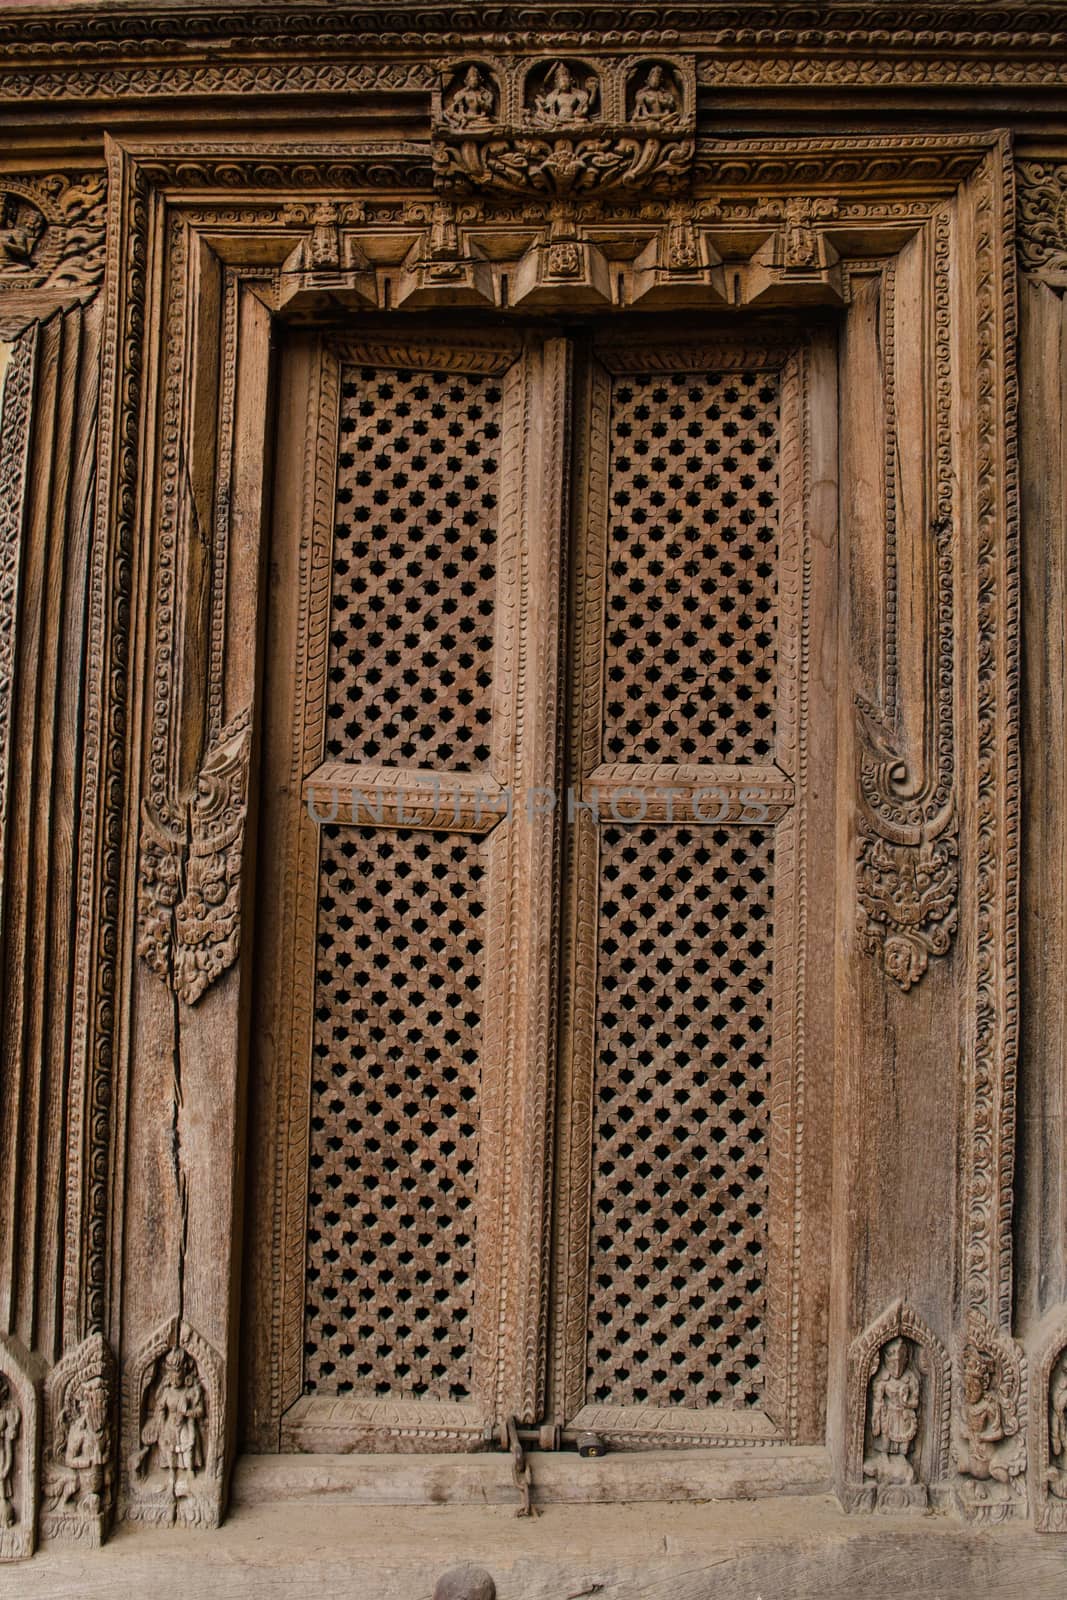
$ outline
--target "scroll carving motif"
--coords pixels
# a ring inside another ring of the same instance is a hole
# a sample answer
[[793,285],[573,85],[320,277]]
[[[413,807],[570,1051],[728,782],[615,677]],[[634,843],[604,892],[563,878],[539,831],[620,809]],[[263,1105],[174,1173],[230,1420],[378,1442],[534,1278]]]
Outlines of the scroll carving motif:
[[12,1339],[0,1334],[0,1561],[19,1560],[32,1554],[36,1546],[37,1522],[39,1426],[39,1370],[35,1361]]
[[849,1430],[846,1459],[846,1479],[841,1498],[847,1509],[894,1512],[925,1508],[943,1498],[949,1451],[949,1361],[944,1346],[911,1307],[899,1300],[853,1344],[849,1354]]
[[176,806],[170,816],[160,815],[146,802],[142,815],[138,952],[149,968],[163,978],[186,1004],[194,1004],[210,984],[233,963],[239,950],[242,858],[247,801],[250,735],[247,709],[224,728],[207,753],[191,802]]
[[445,69],[434,107],[433,156],[437,187],[453,193],[566,196],[627,192],[668,193],[686,184],[694,152],[695,86],[692,63],[661,60],[590,63],[569,57],[531,64],[498,61],[458,62]]
[[1062,274],[1067,282],[1067,164],[1053,161],[1023,160],[1016,167],[1018,216],[1017,237],[1019,264],[1023,270],[1052,278]]
[[98,1547],[106,1538],[113,1516],[115,1485],[115,1435],[116,1374],[114,1360],[106,1340],[97,1332],[62,1359],[47,1377],[45,1388],[45,1458],[43,1474],[42,1532],[49,1537],[59,1537]]
[[898,590],[894,278],[886,280],[884,357],[886,540],[886,636],[881,708],[860,699],[860,785],[862,801],[857,882],[859,934],[866,951],[878,957],[888,977],[906,991],[924,976],[931,957],[947,954],[958,923],[958,824],[955,797],[953,563],[952,496],[949,435],[948,237],[943,216],[934,229],[935,395],[935,488],[937,513],[930,528],[933,557],[921,648],[930,654],[934,694],[926,745],[919,764],[904,756],[898,744]]
[[957,1413],[956,1462],[960,1478],[956,1496],[961,1512],[970,1519],[994,1524],[1026,1515],[1025,1479],[1027,1452],[1024,1419],[1026,1399],[1026,1363],[1017,1345],[994,1328],[980,1312],[971,1311],[959,1354],[959,1398]]
[[106,180],[99,173],[73,177],[58,175],[28,179],[5,173],[0,179],[0,291],[94,287],[102,280],[105,254]]
[[174,1523],[204,1527],[217,1526],[220,1517],[223,1464],[222,1362],[213,1349],[185,1322],[175,1318],[158,1330],[134,1361],[127,1380],[127,1425],[132,1431],[127,1466],[127,1512],[131,1519],[168,1527]]

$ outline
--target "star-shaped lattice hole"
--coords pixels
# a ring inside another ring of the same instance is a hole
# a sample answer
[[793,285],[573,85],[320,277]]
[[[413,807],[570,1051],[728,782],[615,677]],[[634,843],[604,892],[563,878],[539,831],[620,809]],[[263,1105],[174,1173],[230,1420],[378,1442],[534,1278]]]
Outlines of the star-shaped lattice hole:
[[342,376],[327,692],[326,749],[332,758],[383,765],[417,765],[453,770],[479,770],[489,761],[502,393],[498,379],[483,376],[345,367]]
[[602,830],[599,910],[587,1398],[605,1403],[741,1407],[760,1403],[766,1290],[773,911],[773,849],[770,829],[619,826]]
[[779,410],[777,374],[760,372],[626,376],[613,380],[611,409],[603,758],[612,761],[694,761],[712,765],[768,761],[773,756],[776,670]]
[[485,934],[484,859],[477,842],[460,835],[334,827],[323,829],[313,1036],[305,1322],[305,1385],[309,1392],[463,1400],[470,1392],[482,997]]

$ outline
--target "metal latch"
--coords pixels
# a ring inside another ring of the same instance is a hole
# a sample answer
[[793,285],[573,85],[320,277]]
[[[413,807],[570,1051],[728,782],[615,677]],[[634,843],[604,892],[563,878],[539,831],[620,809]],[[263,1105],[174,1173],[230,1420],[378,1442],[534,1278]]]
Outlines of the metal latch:
[[518,1423],[516,1417],[510,1417],[500,1427],[500,1443],[502,1448],[510,1452],[512,1459],[512,1469],[514,1482],[521,1495],[521,1502],[515,1514],[520,1517],[531,1517],[536,1514],[532,1502],[532,1474],[519,1431]]

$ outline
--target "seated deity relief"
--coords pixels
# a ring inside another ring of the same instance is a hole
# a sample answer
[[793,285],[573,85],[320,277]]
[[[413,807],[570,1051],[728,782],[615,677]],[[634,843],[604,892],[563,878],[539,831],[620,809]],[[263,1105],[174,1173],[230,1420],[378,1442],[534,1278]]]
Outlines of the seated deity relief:
[[627,97],[630,120],[635,123],[665,125],[679,118],[683,108],[682,94],[670,70],[662,64],[656,63],[639,70],[628,87]]
[[600,84],[596,75],[568,62],[560,61],[551,65],[543,76],[533,75],[528,83],[526,115],[529,122],[540,128],[574,127],[589,124],[602,115]]
[[478,65],[471,63],[444,96],[442,111],[443,120],[449,126],[460,131],[485,131],[493,126],[498,114],[498,93],[487,71]]

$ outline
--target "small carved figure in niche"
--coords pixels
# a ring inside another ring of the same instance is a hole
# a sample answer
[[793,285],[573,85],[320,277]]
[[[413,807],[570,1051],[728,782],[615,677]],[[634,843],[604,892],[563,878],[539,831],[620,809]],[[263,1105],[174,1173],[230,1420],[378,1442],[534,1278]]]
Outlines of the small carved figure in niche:
[[110,1448],[109,1405],[107,1384],[101,1375],[93,1375],[76,1387],[61,1421],[61,1433],[57,1442],[63,1465],[58,1474],[53,1494],[53,1506],[66,1506],[77,1500],[87,1513],[99,1516],[109,1474]]
[[982,1350],[970,1339],[965,1348],[963,1362],[963,1418],[966,1454],[960,1465],[962,1471],[977,1481],[995,1480],[1006,1484],[1012,1475],[1007,1465],[999,1460],[997,1446],[1018,1432],[1018,1418],[1012,1397],[1000,1386],[997,1361],[990,1352]]
[[25,268],[31,265],[44,220],[40,213],[33,207],[23,202],[19,196],[5,192],[0,203],[0,268]]
[[17,1517],[13,1500],[14,1492],[15,1448],[21,1426],[21,1412],[11,1393],[10,1385],[6,1377],[0,1375],[0,1527],[8,1528],[16,1523]]
[[141,1433],[142,1461],[154,1450],[157,1464],[170,1475],[172,1493],[176,1498],[185,1491],[185,1484],[178,1474],[194,1477],[204,1465],[202,1426],[206,1411],[204,1391],[194,1364],[187,1351],[179,1347],[170,1349],[164,1357],[162,1376]]
[[678,92],[662,66],[655,65],[650,68],[645,83],[636,91],[633,107],[633,122],[662,122],[677,116],[681,108]]
[[909,1484],[915,1482],[915,1468],[908,1456],[918,1431],[920,1396],[920,1379],[911,1362],[910,1348],[902,1337],[888,1340],[882,1351],[880,1366],[872,1381],[870,1408],[870,1431],[875,1444],[874,1452],[863,1462],[864,1475],[882,1482]]
[[479,67],[471,65],[467,70],[461,83],[450,92],[446,99],[443,110],[444,121],[456,129],[491,128],[496,107],[495,93]]
[[535,97],[534,104],[537,121],[545,125],[565,125],[588,121],[595,102],[598,86],[595,76],[590,75],[582,86],[577,83],[569,67],[564,63],[558,63],[551,71],[545,91]]
[[1049,1492],[1058,1499],[1067,1500],[1067,1350],[1063,1350],[1052,1371],[1049,1389],[1049,1454],[1050,1462],[1047,1478]]

